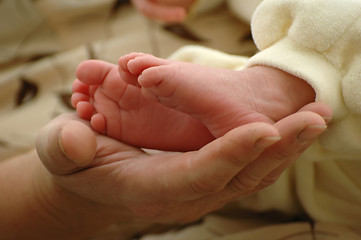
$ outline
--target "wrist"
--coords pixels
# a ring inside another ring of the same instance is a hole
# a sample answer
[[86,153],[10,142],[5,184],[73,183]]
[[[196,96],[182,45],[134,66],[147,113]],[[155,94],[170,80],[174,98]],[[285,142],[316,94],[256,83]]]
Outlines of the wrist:
[[0,231],[5,239],[51,239],[55,240],[76,239],[80,239],[100,230],[115,222],[118,216],[115,216],[109,208],[91,202],[81,198],[63,189],[54,182],[51,175],[45,168],[40,161],[35,151],[33,151],[2,163],[1,170],[2,179],[1,180],[1,192],[9,198],[0,205],[0,213],[3,217],[0,220]]
[[39,206],[44,206],[41,213],[44,219],[48,219],[48,221],[53,223],[54,228],[55,229],[49,232],[57,232],[63,234],[61,237],[57,235],[59,239],[80,239],[84,237],[89,237],[107,227],[124,219],[124,216],[120,214],[118,209],[116,210],[81,197],[69,191],[57,184],[55,178],[60,176],[54,176],[48,172],[46,168],[41,165],[39,169],[41,172],[38,187],[36,199]]

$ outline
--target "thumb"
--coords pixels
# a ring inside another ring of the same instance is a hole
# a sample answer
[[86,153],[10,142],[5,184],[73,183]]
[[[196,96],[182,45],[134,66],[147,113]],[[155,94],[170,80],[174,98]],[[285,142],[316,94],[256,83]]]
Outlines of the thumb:
[[67,174],[72,173],[81,169],[88,165],[94,158],[96,150],[96,137],[90,128],[80,121],[75,119],[77,117],[70,115],[63,115],[53,120],[40,131],[37,137],[36,144],[36,149],[41,160],[47,169],[54,174]]

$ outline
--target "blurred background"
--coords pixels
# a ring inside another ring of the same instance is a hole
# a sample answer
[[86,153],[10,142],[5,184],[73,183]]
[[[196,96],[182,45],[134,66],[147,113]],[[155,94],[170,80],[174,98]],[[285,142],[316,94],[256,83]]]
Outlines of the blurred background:
[[70,104],[71,84],[75,77],[75,69],[80,62],[87,59],[100,59],[115,63],[120,56],[132,52],[144,52],[165,58],[183,45],[200,45],[216,49],[233,54],[251,56],[256,50],[251,38],[249,23],[240,21],[223,5],[209,12],[190,16],[183,24],[166,24],[147,19],[135,10],[128,0],[0,0],[0,160],[32,148],[38,130],[51,119],[59,114],[73,110]]

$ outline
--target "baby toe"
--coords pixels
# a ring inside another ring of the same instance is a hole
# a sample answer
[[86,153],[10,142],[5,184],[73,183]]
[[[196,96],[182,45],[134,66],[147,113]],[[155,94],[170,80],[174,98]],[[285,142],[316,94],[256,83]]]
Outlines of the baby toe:
[[75,92],[87,94],[89,90],[89,85],[87,85],[77,79],[73,82],[72,87],[72,92]]
[[81,93],[76,92],[72,94],[71,99],[71,103],[74,108],[76,108],[79,102],[84,102],[82,101],[88,102],[90,98],[89,99],[89,95]]
[[85,101],[81,101],[77,103],[76,108],[77,113],[79,117],[83,119],[90,120],[93,115],[94,111],[94,108],[89,102]]
[[94,130],[102,134],[105,134],[106,132],[106,120],[104,116],[102,114],[96,113],[91,118],[90,123]]

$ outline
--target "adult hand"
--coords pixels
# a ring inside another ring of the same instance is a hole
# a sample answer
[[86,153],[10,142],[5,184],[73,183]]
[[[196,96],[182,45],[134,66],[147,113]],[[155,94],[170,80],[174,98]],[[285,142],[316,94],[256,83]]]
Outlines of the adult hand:
[[166,22],[180,22],[184,20],[187,14],[187,11],[192,4],[196,0],[132,0],[133,5],[137,8],[139,12],[152,19],[161,21]]
[[324,119],[331,118],[331,110],[325,105],[314,103],[307,106],[300,111],[280,121],[273,126],[265,123],[253,123],[236,128],[220,138],[215,140],[197,151],[182,153],[169,152],[156,154],[149,154],[139,149],[95,133],[83,122],[74,115],[65,115],[57,118],[41,131],[37,144],[38,154],[52,176],[53,181],[66,191],[83,199],[101,206],[105,206],[121,216],[130,216],[148,219],[160,222],[185,222],[197,219],[205,214],[221,207],[226,203],[238,197],[252,194],[272,184],[286,168],[292,164],[304,150],[308,148],[319,134],[325,130],[326,126]]

